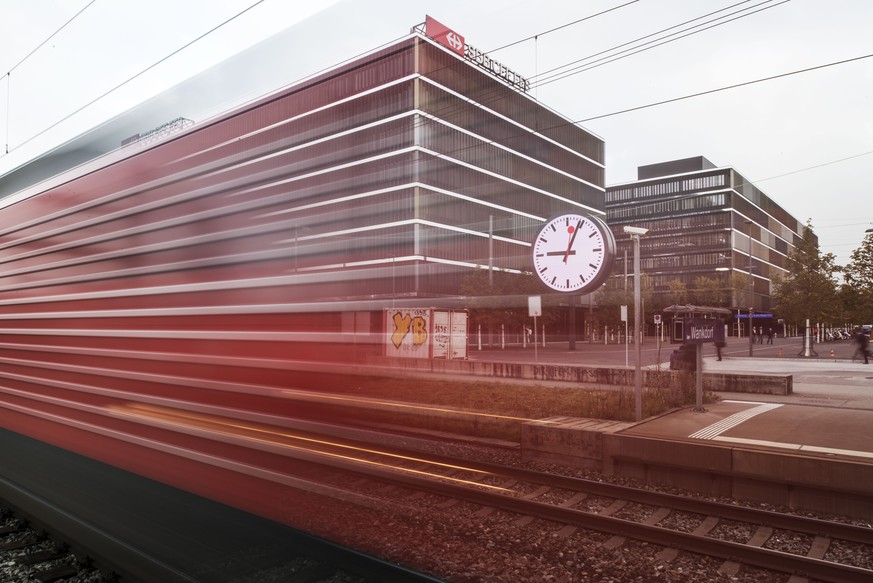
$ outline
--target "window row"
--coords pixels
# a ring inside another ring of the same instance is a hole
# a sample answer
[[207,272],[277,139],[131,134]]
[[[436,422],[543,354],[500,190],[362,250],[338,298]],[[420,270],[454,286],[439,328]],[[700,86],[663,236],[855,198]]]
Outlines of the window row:
[[[698,233],[693,232],[671,235],[657,236],[657,232],[650,232],[648,236],[641,238],[641,250],[657,252],[705,247],[716,247],[721,248],[723,253],[728,251],[728,238],[726,233],[722,231],[714,231],[716,232]],[[620,247],[631,247],[629,240],[620,241]]]
[[644,216],[681,213],[724,206],[726,199],[724,192],[716,194],[693,196],[642,205],[607,209],[608,221],[627,219]]
[[[804,225],[752,184],[746,181],[744,177],[734,171],[733,176],[734,189],[751,202],[758,208],[751,214],[746,214],[761,224],[766,224],[769,229],[775,232],[792,243],[792,232],[801,233]],[[761,210],[766,213],[766,217],[762,216]]]
[[607,191],[606,200],[607,203],[633,200],[639,198],[675,193],[679,192],[680,186],[679,181],[673,181],[640,186],[630,187]]
[[[504,177],[517,183],[504,182],[509,192],[522,190],[523,185],[595,208],[602,208],[603,192],[596,188],[579,180],[497,147],[478,138],[433,121],[427,119],[417,128],[420,146],[450,158],[457,159],[467,164]],[[542,193],[535,193],[534,197],[548,197]],[[599,177],[591,176],[595,185]],[[455,166],[452,171],[457,172],[459,167]],[[598,170],[592,166],[591,170]]]
[[418,69],[420,73],[486,107],[554,140],[600,164],[604,163],[605,153],[604,141],[561,116],[544,107],[527,95],[502,83],[478,67],[424,41],[419,41]]
[[724,254],[716,252],[708,253],[661,256],[657,257],[641,258],[641,268],[645,270],[661,270],[669,268],[677,268],[719,266],[724,263]]
[[[545,171],[554,168],[601,187],[604,183],[604,172],[603,167],[564,147],[558,146],[552,141],[544,139],[532,130],[528,131],[468,101],[463,100],[427,82],[419,82],[417,94],[419,108],[447,122],[481,136],[482,141],[496,144],[541,162]],[[420,125],[425,126],[429,120],[422,118]]]
[[[753,238],[758,238],[765,242],[772,247],[778,248],[786,253],[788,248],[783,245],[782,240],[788,245],[793,246],[800,240],[802,229],[795,233],[776,218],[754,206],[751,202],[741,197],[737,196],[732,206],[740,213],[749,218],[755,223],[752,227]],[[744,218],[738,217],[736,228],[742,232],[748,233],[748,225],[744,224]]]
[[721,187],[725,185],[725,178],[724,174],[712,175],[682,180],[682,189],[685,191],[699,190],[709,188]]

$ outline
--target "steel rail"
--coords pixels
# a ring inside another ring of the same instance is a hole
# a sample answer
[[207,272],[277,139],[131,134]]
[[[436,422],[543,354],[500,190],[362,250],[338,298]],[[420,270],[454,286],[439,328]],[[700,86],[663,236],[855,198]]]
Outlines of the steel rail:
[[[671,509],[789,530],[815,535],[822,535],[841,540],[873,546],[873,528],[807,517],[695,498],[574,477],[551,474],[485,462],[464,460],[464,464],[469,467],[508,477],[554,487],[621,499],[654,506],[663,506]],[[460,460],[444,456],[429,456],[435,461],[446,463],[452,459],[456,465]]]
[[[581,478],[548,473],[489,462],[465,459],[432,453],[411,448],[383,447],[383,451],[404,456],[425,456],[436,464],[463,465],[473,470],[485,471],[496,475],[563,489],[586,492],[590,494],[622,499],[647,505],[668,507],[674,510],[722,518],[809,534],[827,536],[831,538],[873,546],[873,528],[779,512],[684,496]],[[351,443],[365,444],[369,442],[344,436]],[[331,426],[323,425],[317,431],[331,433]]]
[[667,547],[671,547],[787,573],[802,573],[811,578],[834,583],[867,583],[873,579],[873,570],[823,560],[750,545],[657,527],[618,518],[553,505],[503,494],[483,491],[471,486],[464,486],[408,475],[400,475],[396,472],[381,468],[362,468],[363,473],[402,485],[491,507],[565,524],[570,524],[615,535],[644,541]]
[[[833,583],[867,583],[873,579],[873,570],[695,534],[682,532],[623,519],[529,500],[508,494],[487,491],[482,487],[450,483],[437,477],[423,477],[393,468],[366,464],[346,459],[341,461],[323,458],[316,451],[282,451],[277,448],[266,448],[280,455],[348,471],[386,482],[511,512],[648,542],[666,547],[671,547],[787,573],[803,573],[812,578]],[[650,492],[658,496],[647,497],[648,491],[573,478],[555,476],[554,484],[562,484],[567,489],[585,491],[584,483],[598,494],[618,498],[624,498],[620,493],[628,494],[628,498],[648,500],[648,505],[657,498],[663,501],[677,502],[684,509],[692,506],[683,504],[687,498]],[[433,456],[427,461],[419,454],[419,463],[442,463],[450,461],[470,469],[502,469],[491,473],[500,477],[519,479],[534,476],[541,478],[552,475],[441,456]],[[717,510],[726,510],[733,507],[725,504],[705,501],[695,501],[697,513],[709,516],[718,516]],[[760,523],[762,515],[777,519],[778,513],[751,510],[749,516],[758,516],[753,522]],[[836,523],[813,521],[818,525],[829,527]],[[793,517],[800,519],[801,523],[808,522],[802,517]],[[670,506],[667,502],[658,506]]]
[[[339,468],[376,479],[508,511],[649,542],[783,572],[796,573],[800,572],[817,579],[837,583],[852,583],[873,580],[873,570],[687,533],[617,518],[524,499],[516,496],[485,491],[484,486],[466,485],[446,482],[451,478],[420,477],[396,468],[372,465],[363,460],[344,459],[340,461],[323,457],[326,452],[289,449],[280,442],[266,442],[242,435],[230,436],[209,428],[191,426],[186,432],[220,441],[243,441],[246,445],[287,458],[304,460],[328,467]],[[644,503],[684,510],[690,507],[687,498],[575,478],[569,478],[492,464],[462,460],[460,464],[471,470],[486,470],[497,476],[543,483],[557,487],[631,500],[640,500]],[[698,500],[695,512],[705,515],[714,515],[733,507],[719,503]],[[451,460],[459,466],[459,459],[433,455],[428,460],[419,454],[418,462],[437,463],[440,458]],[[141,440],[122,431],[114,431],[114,438]],[[778,513],[766,513],[768,527],[779,517]],[[815,521],[817,525],[828,529],[835,528],[835,523]],[[148,440],[139,444],[159,449],[159,442]],[[752,511],[758,519],[746,521],[761,523],[762,511]],[[225,453],[221,458],[232,461]]]
[[[707,500],[581,478],[557,475],[488,462],[467,460],[413,449],[381,446],[382,452],[417,458],[439,464],[462,465],[471,470],[478,470],[504,477],[526,481],[548,486],[626,500],[643,504],[667,507],[675,510],[766,526],[873,546],[873,529],[854,525]],[[292,452],[281,447],[273,448],[261,446],[281,455],[321,464],[316,453]],[[372,447],[372,442],[343,436],[347,443],[364,447]],[[224,441],[228,439],[204,429],[203,436]],[[329,427],[323,426],[314,433],[333,434]]]

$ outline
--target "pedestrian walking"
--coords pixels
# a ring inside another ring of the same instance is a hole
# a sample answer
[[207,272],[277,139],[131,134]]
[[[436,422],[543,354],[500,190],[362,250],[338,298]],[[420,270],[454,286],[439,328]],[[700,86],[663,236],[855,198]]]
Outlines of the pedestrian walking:
[[773,344],[774,336],[774,331],[772,327],[767,329],[767,344]]
[[857,345],[855,356],[863,356],[864,360],[864,364],[869,364],[870,353],[869,344],[869,337],[859,328],[855,330],[855,341]]
[[722,360],[722,350],[726,345],[727,344],[723,341],[716,341],[715,344],[717,355],[717,360],[720,361]]

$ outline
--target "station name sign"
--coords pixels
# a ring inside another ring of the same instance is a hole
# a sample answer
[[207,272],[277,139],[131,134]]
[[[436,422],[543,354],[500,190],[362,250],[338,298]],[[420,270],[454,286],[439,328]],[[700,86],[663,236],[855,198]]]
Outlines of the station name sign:
[[432,38],[444,46],[497,77],[505,81],[514,87],[526,92],[530,90],[530,81],[516,72],[488,56],[488,54],[466,43],[464,37],[427,15],[425,26],[425,34]]
[[686,318],[683,322],[683,344],[698,344],[720,342],[724,342],[725,336],[724,323],[721,319],[709,318]]

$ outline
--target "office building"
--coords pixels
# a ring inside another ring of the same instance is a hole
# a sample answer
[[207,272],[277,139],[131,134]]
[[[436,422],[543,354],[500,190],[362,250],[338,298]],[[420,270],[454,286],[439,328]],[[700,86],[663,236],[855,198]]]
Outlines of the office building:
[[[134,193],[129,202],[166,195],[154,185],[174,185],[165,191],[187,190],[190,202],[173,207],[190,218],[189,232],[207,232],[226,243],[199,246],[194,254],[198,259],[228,265],[215,273],[230,279],[286,276],[284,297],[299,301],[329,302],[372,301],[375,310],[398,298],[417,299],[426,307],[457,297],[464,278],[477,271],[517,273],[530,270],[529,244],[544,220],[559,212],[578,211],[604,216],[604,141],[528,96],[526,79],[466,44],[461,36],[430,19],[404,39],[328,70],[264,98],[203,121],[187,114],[172,132],[133,132],[123,117],[110,123],[118,129],[115,150],[65,174],[59,181],[96,193],[108,193],[105,182]],[[221,205],[238,205],[237,222],[201,222],[201,211],[219,215]],[[58,152],[92,151],[87,134]],[[257,232],[224,237],[215,231],[250,224]],[[45,185],[17,193],[22,199],[39,193]],[[43,167],[56,172],[61,156],[53,164],[41,161]],[[6,176],[7,184],[21,184],[12,176]],[[151,256],[140,256],[136,261],[148,263]],[[179,114],[167,111],[166,120]]]
[[[801,237],[804,225],[731,167],[718,167],[702,156],[638,167],[638,180],[628,183],[612,185],[607,188],[606,203],[608,222],[616,237],[618,251],[617,272],[623,269],[621,258],[625,252],[632,253],[631,240],[622,230],[626,224],[650,229],[641,240],[641,269],[656,295],[667,295],[684,285],[689,300],[705,298],[722,307],[729,307],[741,315],[751,308],[758,314],[769,314],[773,306],[771,295],[774,277],[787,274],[786,259]],[[700,278],[718,281],[717,286],[699,289]]]

